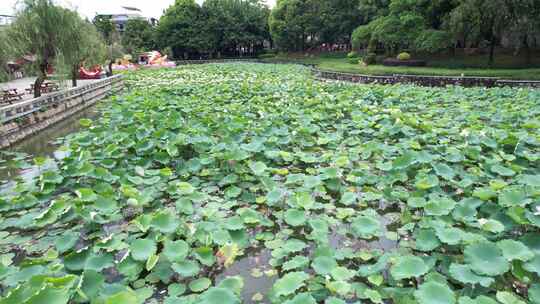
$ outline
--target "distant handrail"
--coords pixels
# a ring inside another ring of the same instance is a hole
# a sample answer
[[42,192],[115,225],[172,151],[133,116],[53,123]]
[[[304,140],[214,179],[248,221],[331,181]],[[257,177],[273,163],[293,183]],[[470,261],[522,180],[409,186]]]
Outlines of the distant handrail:
[[43,96],[3,107],[0,108],[0,122],[5,123],[23,116],[39,111],[44,106],[51,103],[65,102],[88,92],[88,91],[97,89],[114,84],[123,78],[123,75],[115,75],[101,80],[77,87],[67,89]]

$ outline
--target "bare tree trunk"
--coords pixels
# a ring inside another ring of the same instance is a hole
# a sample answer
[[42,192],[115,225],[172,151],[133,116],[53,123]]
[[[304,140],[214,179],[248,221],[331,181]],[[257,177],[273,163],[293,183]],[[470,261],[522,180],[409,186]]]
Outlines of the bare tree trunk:
[[530,64],[532,60],[531,49],[528,42],[528,37],[525,33],[523,40],[523,47],[525,51],[526,60],[526,64]]
[[108,65],[108,69],[106,73],[107,77],[109,77],[113,76],[112,66],[113,64],[113,60],[110,60]]
[[73,66],[71,74],[72,78],[72,87],[76,87],[77,86],[78,70],[77,66]]
[[34,83],[34,98],[37,98],[41,96],[41,87],[46,78],[48,65],[47,61],[45,61],[40,64],[40,69],[38,73],[38,77],[36,79]]
[[489,57],[488,66],[491,67],[493,66],[494,60],[494,53],[496,41],[495,36],[493,36],[491,37],[490,46]]

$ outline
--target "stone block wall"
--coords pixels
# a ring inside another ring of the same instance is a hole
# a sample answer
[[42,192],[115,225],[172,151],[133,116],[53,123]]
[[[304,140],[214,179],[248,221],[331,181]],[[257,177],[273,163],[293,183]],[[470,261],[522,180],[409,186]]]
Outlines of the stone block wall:
[[42,130],[94,104],[109,95],[114,94],[123,89],[123,77],[121,74],[78,87],[65,90],[8,106],[0,108],[0,149],[6,148],[21,140]]

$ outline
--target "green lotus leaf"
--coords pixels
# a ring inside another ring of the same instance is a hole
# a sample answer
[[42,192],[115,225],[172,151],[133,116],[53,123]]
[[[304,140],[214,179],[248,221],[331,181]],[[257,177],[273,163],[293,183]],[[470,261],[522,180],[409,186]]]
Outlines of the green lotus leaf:
[[505,167],[501,165],[495,165],[491,167],[491,171],[505,177],[510,177],[515,175],[515,173],[512,169]]
[[206,266],[212,266],[215,262],[216,259],[214,253],[213,249],[210,247],[200,247],[193,250],[194,254],[198,261],[202,264]]
[[93,270],[98,272],[101,271],[106,268],[113,266],[113,259],[114,261],[112,254],[102,254],[98,255],[95,255],[91,256],[86,260],[85,269],[86,270]]
[[427,203],[427,201],[422,197],[412,197],[407,200],[408,207],[409,206],[412,208],[423,208]]
[[188,286],[189,286],[190,290],[194,292],[200,292],[206,290],[211,284],[212,283],[210,279],[206,278],[200,278],[190,282]]
[[315,271],[317,273],[321,275],[325,275],[330,274],[331,271],[335,269],[338,265],[335,259],[331,257],[325,256],[319,256],[314,259],[312,263],[312,267]]
[[167,290],[168,292],[166,293],[170,296],[178,296],[184,294],[186,290],[186,286],[185,284],[175,283],[173,284],[168,285]]
[[317,303],[315,299],[308,293],[300,293],[290,300],[283,302],[283,304],[315,304]]
[[167,240],[164,244],[163,254],[164,254],[166,258],[172,262],[177,262],[184,261],[187,256],[189,252],[190,247],[189,246],[185,241],[181,240],[173,241]]
[[343,300],[335,297],[330,297],[325,300],[324,304],[345,304],[348,303]]
[[277,203],[282,200],[285,194],[283,190],[279,188],[278,188],[271,190],[266,196],[266,200],[269,205],[273,205]]
[[469,297],[460,297],[458,303],[461,304],[496,304],[498,303],[494,300],[486,296],[479,296],[473,299]]
[[509,270],[509,264],[502,254],[502,250],[493,243],[489,242],[479,242],[481,243],[472,244],[465,247],[464,252],[464,258],[474,272],[480,275],[494,276],[503,274]]
[[305,211],[293,209],[289,209],[285,212],[284,217],[284,219],[286,223],[292,226],[300,226],[305,224],[306,220]]
[[452,180],[455,176],[456,174],[452,168],[445,164],[441,163],[436,163],[438,164],[434,164],[433,167],[437,175],[447,180]]
[[275,282],[273,286],[274,291],[276,296],[287,296],[293,294],[297,290],[305,285],[305,281],[309,278],[308,274],[304,272],[292,272],[286,274]]
[[177,217],[169,211],[163,211],[157,213],[153,215],[152,220],[150,226],[160,232],[165,233],[171,233],[175,232],[179,225],[179,222]]
[[134,260],[141,261],[146,261],[151,256],[155,254],[157,249],[155,241],[148,239],[138,239],[134,241],[133,241],[130,246],[131,254]]
[[528,261],[534,257],[534,253],[526,246],[521,242],[513,240],[503,240],[498,242],[497,241],[497,246],[501,249],[505,258],[509,261],[515,260]]
[[365,215],[363,216],[359,216],[352,220],[351,227],[352,231],[355,236],[368,239],[381,234],[381,225],[378,219],[374,217]]
[[498,198],[499,204],[504,207],[523,206],[525,206],[531,202],[531,200],[527,198],[527,195],[524,189],[514,188],[510,189],[508,189],[501,192]]
[[451,245],[456,245],[460,243],[463,237],[463,231],[457,228],[451,227],[446,227],[444,228],[440,228],[436,229],[436,234],[440,241],[443,243]]
[[514,294],[510,292],[504,291],[497,291],[496,297],[499,302],[503,304],[526,304],[526,302],[522,300],[517,296]]
[[300,192],[295,194],[294,199],[296,205],[306,210],[312,209],[314,204],[315,204],[315,201],[310,193],[304,192]]
[[489,187],[483,187],[479,188],[476,188],[473,193],[473,196],[482,200],[483,201],[487,201],[497,196],[497,193]]
[[256,162],[250,162],[249,165],[250,168],[255,175],[260,176],[264,174],[264,173],[267,169],[267,167],[265,163],[258,161]]
[[304,187],[310,189],[310,188],[314,188],[322,184],[321,178],[318,176],[313,176],[309,175],[304,178]]
[[462,265],[451,263],[449,270],[450,275],[456,280],[462,283],[467,284],[478,284],[485,287],[488,287],[496,281],[493,278],[480,276],[474,273],[468,265]]
[[177,189],[179,194],[184,195],[188,195],[194,193],[195,189],[190,183],[186,182],[179,182],[177,185]]
[[530,303],[536,304],[540,303],[540,283],[535,283],[530,286],[528,290],[529,300],[532,302]]
[[85,202],[94,202],[98,198],[96,194],[92,189],[86,188],[80,188],[75,191],[75,192],[80,199]]
[[344,267],[339,266],[332,269],[330,275],[331,273],[332,278],[337,281],[347,281],[353,278],[356,274],[356,272],[351,270]]
[[112,295],[107,297],[104,301],[105,304],[116,304],[120,303],[125,304],[140,304],[141,301],[138,299],[137,295],[134,291],[130,290],[124,290],[126,291],[121,291]]
[[350,283],[343,281],[330,281],[326,283],[326,288],[332,292],[332,293],[346,297],[347,296],[352,292],[352,286]]
[[527,262],[523,264],[523,268],[528,271],[531,272],[533,272],[539,275],[540,275],[540,254],[537,253],[532,259]]
[[345,192],[342,196],[340,202],[340,203],[348,206],[356,203],[357,199],[357,197],[356,193],[352,192]]
[[200,297],[200,304],[213,304],[217,303],[224,304],[240,304],[241,302],[239,298],[230,290],[225,288],[219,288],[213,287],[204,292]]
[[97,271],[91,270],[85,270],[82,276],[82,281],[81,288],[85,295],[90,298],[96,297],[100,292],[105,282],[105,277]]
[[417,153],[410,151],[408,151],[404,153],[404,154],[397,158],[393,160],[392,165],[392,169],[395,170],[402,170],[407,168],[416,163],[417,163],[416,154]]
[[244,281],[243,277],[239,276],[230,276],[220,281],[217,287],[222,288],[229,289],[227,290],[232,290],[235,294],[240,295],[244,286]]
[[80,236],[80,234],[72,231],[71,232],[67,232],[61,235],[57,238],[55,240],[55,245],[57,250],[61,253],[65,252],[74,247],[78,240]]
[[310,260],[307,257],[303,256],[296,256],[290,260],[282,264],[282,270],[286,271],[304,267],[308,265]]
[[450,214],[453,209],[454,209],[456,205],[455,201],[449,198],[441,197],[437,198],[435,198],[430,200],[424,207],[424,212],[425,210],[426,215],[435,216],[441,216]]
[[177,273],[184,277],[191,277],[196,275],[200,272],[200,268],[198,262],[194,261],[185,260],[177,263],[173,263],[171,267]]
[[225,196],[228,198],[235,198],[241,195],[242,189],[235,186],[229,186],[225,191]]
[[433,230],[429,229],[421,229],[416,236],[416,237],[415,241],[416,249],[422,251],[431,251],[435,249],[440,246],[440,242],[436,234]]
[[428,272],[429,268],[421,258],[416,256],[399,256],[396,261],[390,268],[390,272],[392,276],[395,280],[400,280],[415,277],[419,277],[423,275]]
[[496,220],[492,219],[488,219],[481,223],[481,228],[486,231],[494,233],[500,233],[504,231],[505,229],[504,225],[500,222]]
[[427,190],[438,186],[439,184],[439,180],[436,175],[420,175],[422,176],[417,176],[417,179],[415,184],[416,188],[420,189],[421,190]]
[[420,304],[452,304],[456,303],[456,297],[454,292],[446,285],[438,282],[432,281],[427,281],[421,285],[414,293],[414,296],[419,303]]

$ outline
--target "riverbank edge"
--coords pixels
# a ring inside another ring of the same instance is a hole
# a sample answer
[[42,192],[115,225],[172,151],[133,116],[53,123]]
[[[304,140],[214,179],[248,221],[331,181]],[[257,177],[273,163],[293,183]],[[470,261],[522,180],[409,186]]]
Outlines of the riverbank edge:
[[49,127],[95,104],[106,97],[119,92],[124,89],[123,79],[123,75],[116,75],[94,83],[61,91],[57,93],[33,99],[6,107],[0,109],[0,119],[2,123],[0,126],[0,149],[8,148],[16,143]]

